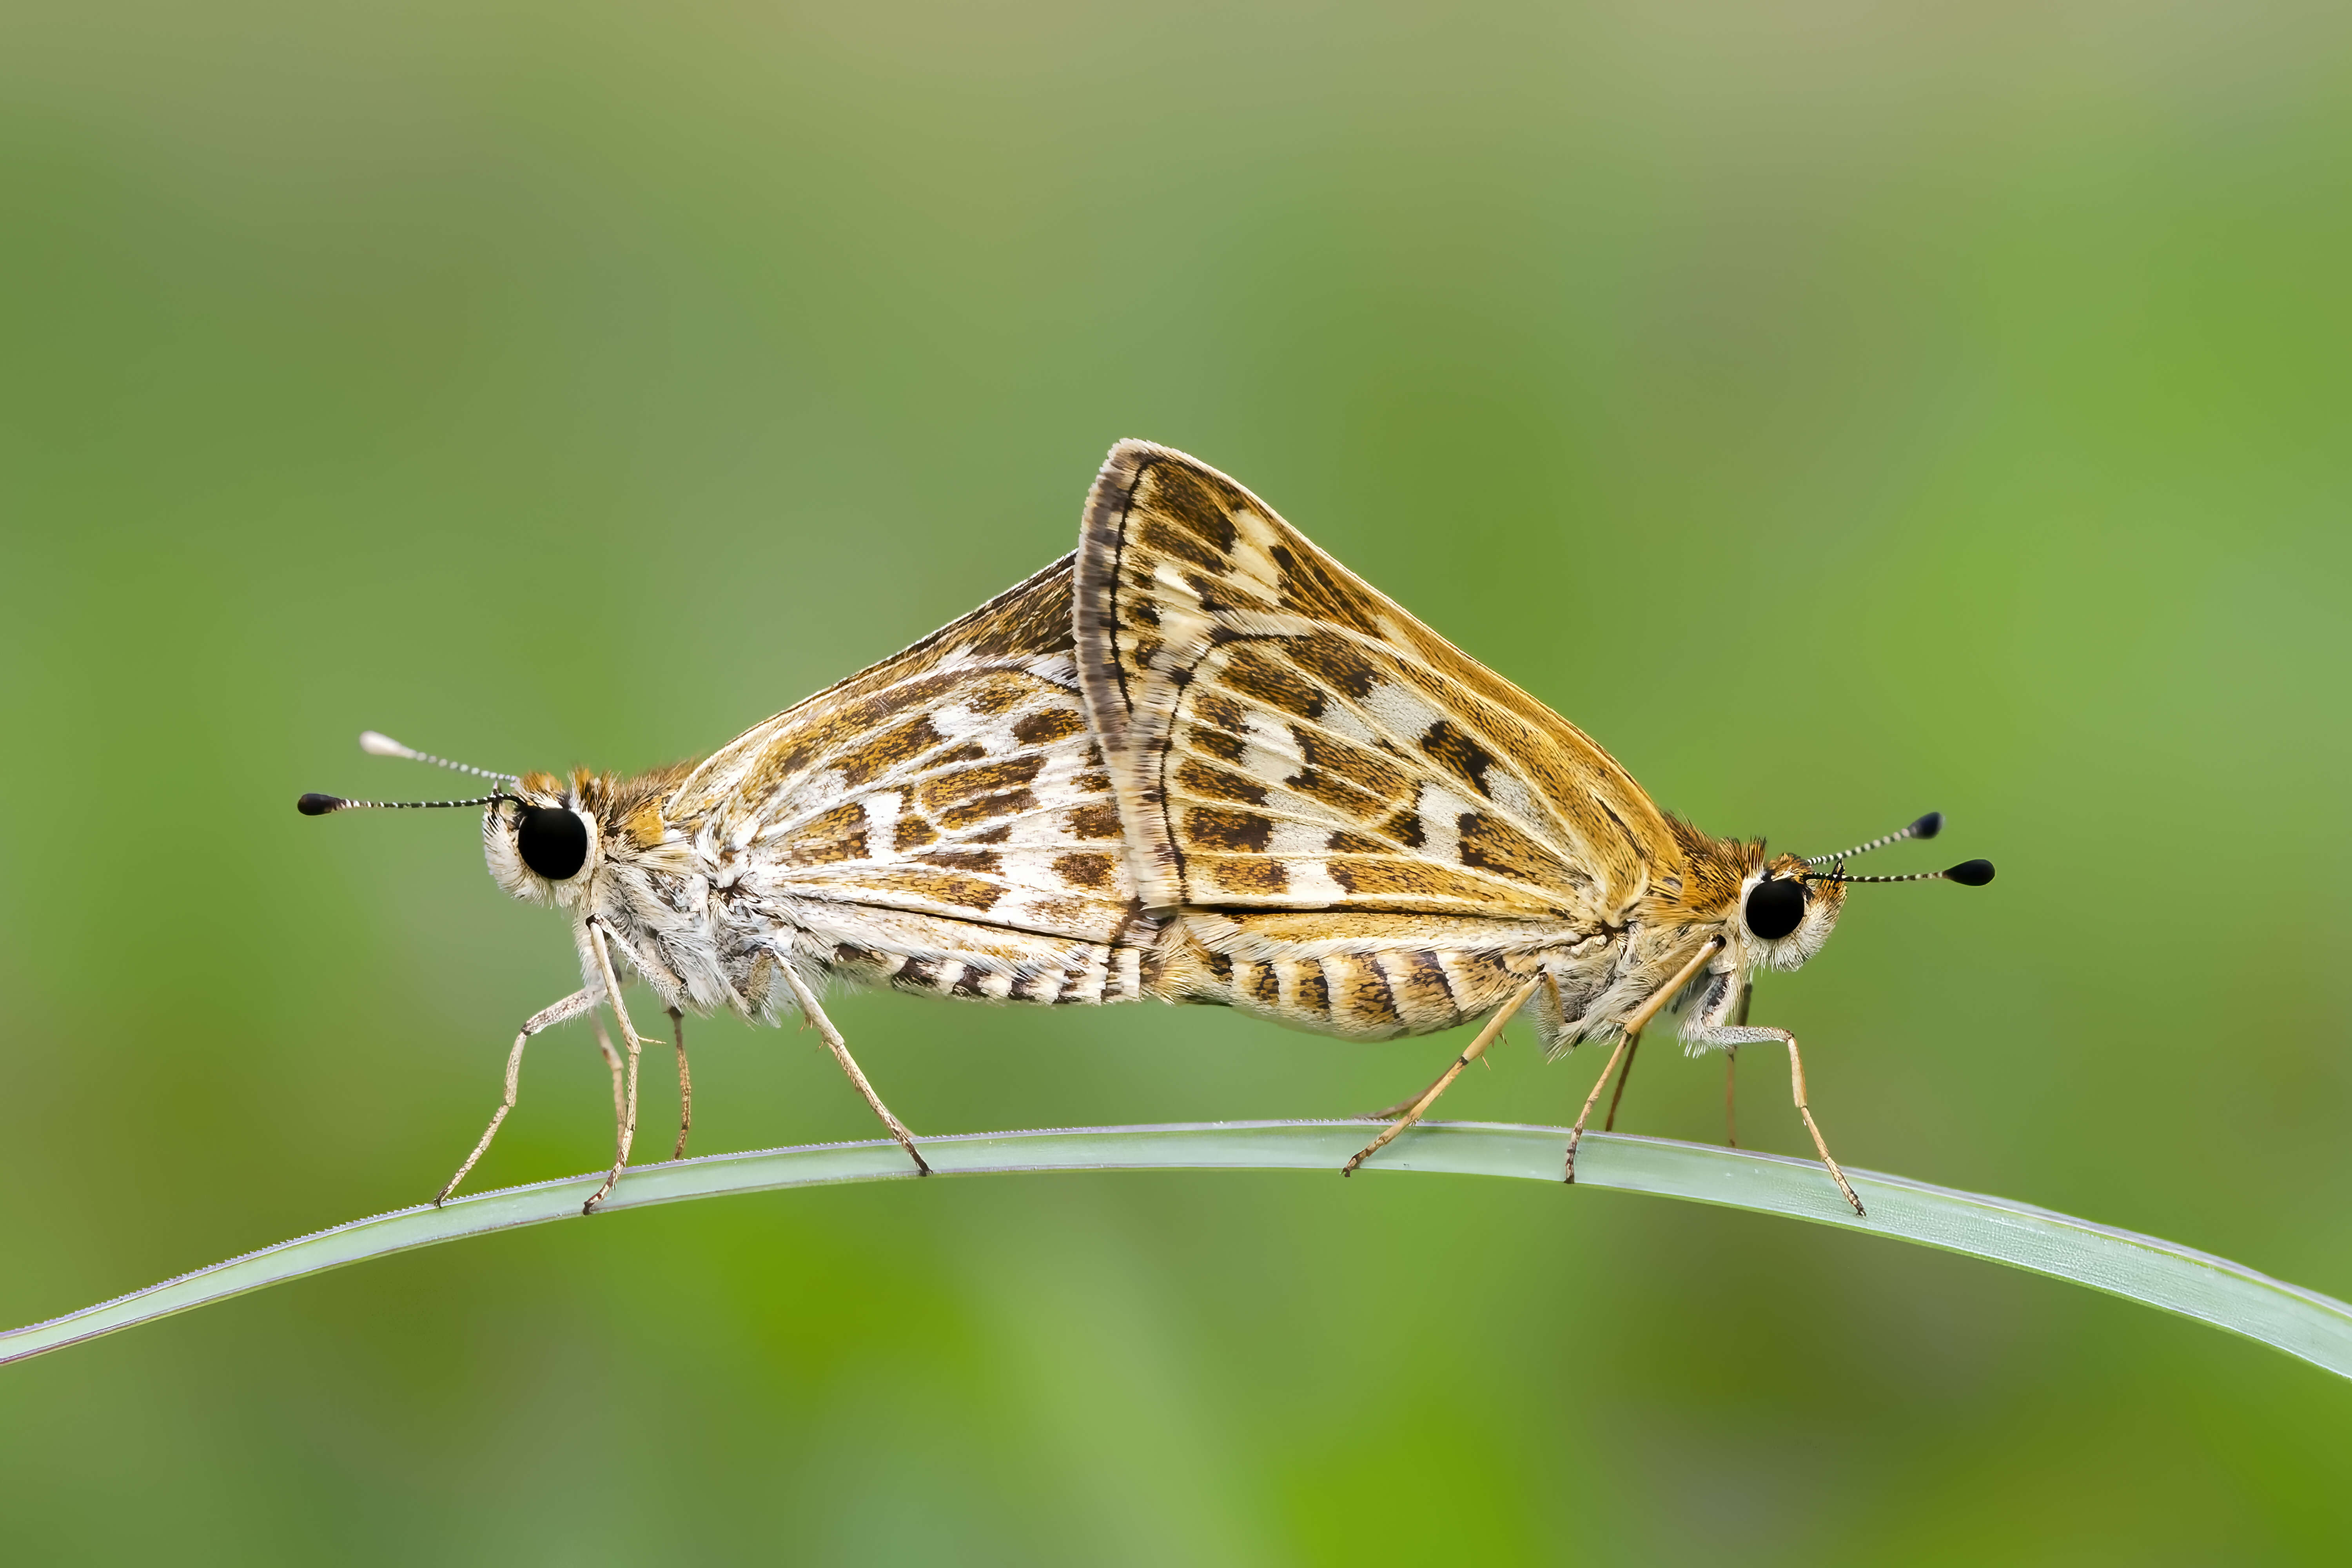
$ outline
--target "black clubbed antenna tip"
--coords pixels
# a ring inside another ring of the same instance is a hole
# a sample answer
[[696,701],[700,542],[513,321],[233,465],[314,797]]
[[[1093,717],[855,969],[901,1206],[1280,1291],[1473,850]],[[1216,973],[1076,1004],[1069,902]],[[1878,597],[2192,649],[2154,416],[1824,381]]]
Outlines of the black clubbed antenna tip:
[[315,793],[304,793],[297,801],[298,811],[304,816],[313,816],[330,814],[350,804],[345,799],[329,795]]
[[1989,859],[1978,858],[1963,862],[1947,869],[1942,874],[1943,879],[1963,885],[1976,887],[1987,885],[1995,879],[1995,867]]
[[1909,837],[1924,840],[1933,838],[1939,833],[1943,823],[1943,814],[1939,811],[1931,811],[1915,821],[1906,831]]

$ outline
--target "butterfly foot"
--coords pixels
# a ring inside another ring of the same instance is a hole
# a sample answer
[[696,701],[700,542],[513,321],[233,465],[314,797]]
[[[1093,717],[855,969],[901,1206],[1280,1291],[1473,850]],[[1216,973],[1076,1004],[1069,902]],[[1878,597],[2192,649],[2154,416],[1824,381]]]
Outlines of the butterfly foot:
[[607,1176],[603,1184],[584,1203],[581,1212],[583,1217],[596,1213],[616,1184],[622,1168],[617,1165]]

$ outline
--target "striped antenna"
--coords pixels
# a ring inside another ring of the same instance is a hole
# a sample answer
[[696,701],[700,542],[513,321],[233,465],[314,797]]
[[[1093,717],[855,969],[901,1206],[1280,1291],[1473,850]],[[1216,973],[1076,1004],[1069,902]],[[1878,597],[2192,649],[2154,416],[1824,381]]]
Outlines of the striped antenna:
[[468,800],[391,802],[349,799],[319,793],[306,793],[298,798],[298,811],[304,816],[318,816],[349,809],[425,809],[478,806],[519,798],[506,794],[497,794]]
[[1841,873],[1801,873],[1803,880],[1858,883],[1883,883],[1927,880],[1948,880],[1968,886],[1984,886],[1994,879],[1995,868],[1990,860],[1979,858],[1960,863],[1942,870],[1904,875],[1851,876]]
[[[380,732],[368,730],[359,736],[360,748],[371,754],[423,762],[462,773],[505,783],[520,783],[519,775],[485,770],[418,751]],[[436,805],[482,804],[478,802],[454,803],[413,803]]]
[[[1931,839],[1939,833],[1943,819],[1941,812],[1929,812],[1901,829],[1841,852],[1805,858],[1804,863],[1810,865],[1836,862],[1899,842],[1913,839]],[[1844,879],[1855,880],[1905,879]],[[1939,877],[1943,873],[1928,874]]]

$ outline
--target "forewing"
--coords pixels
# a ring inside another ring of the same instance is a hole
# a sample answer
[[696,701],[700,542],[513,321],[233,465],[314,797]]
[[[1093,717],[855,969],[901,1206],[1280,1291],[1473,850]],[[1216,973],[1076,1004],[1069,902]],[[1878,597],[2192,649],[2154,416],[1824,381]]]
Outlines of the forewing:
[[1666,820],[1625,771],[1579,729],[1461,652],[1318,549],[1241,485],[1180,452],[1133,440],[1115,447],[1090,495],[1077,564],[1077,645],[1082,687],[1126,824],[1131,868],[1144,907],[1399,912],[1557,921],[1588,931],[1616,924],[1676,850]]
[[756,728],[707,761],[669,796],[664,815],[703,842],[709,858],[735,871],[743,890],[761,899],[816,900],[918,912],[1097,942],[1116,941],[1137,909],[1122,862],[1120,826],[1099,752],[1087,733],[1073,662],[1069,557],[963,619]]
[[908,697],[919,698],[922,681],[950,677],[955,669],[992,665],[1020,668],[1034,660],[1066,658],[1073,648],[1070,595],[1075,555],[1061,558],[988,603],[901,650],[751,728],[698,764],[665,798],[662,810],[670,821],[702,818],[715,812],[754,809],[793,783],[823,752],[835,728],[869,731],[891,718]]

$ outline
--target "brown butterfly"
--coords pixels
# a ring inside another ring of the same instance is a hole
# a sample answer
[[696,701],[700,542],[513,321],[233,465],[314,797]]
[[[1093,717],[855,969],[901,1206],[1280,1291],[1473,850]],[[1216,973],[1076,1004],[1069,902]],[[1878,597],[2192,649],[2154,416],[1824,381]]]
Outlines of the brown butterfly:
[[1378,1040],[1488,1020],[1471,1046],[1348,1169],[1412,1124],[1513,1016],[1526,1013],[1553,1056],[1588,1039],[1616,1043],[1568,1142],[1566,1178],[1573,1182],[1576,1144],[1612,1072],[1662,1007],[1682,1005],[1681,1037],[1693,1052],[1775,1041],[1789,1048],[1794,1100],[1828,1170],[1858,1214],[1863,1208],[1814,1123],[1794,1037],[1743,1021],[1752,975],[1760,969],[1795,970],[1822,948],[1853,881],[1947,879],[1979,886],[1993,876],[1985,860],[1914,877],[1848,878],[1844,857],[1938,829],[1938,815],[1836,857],[1768,857],[1763,841],[1716,838],[1660,810],[1621,764],[1578,728],[1468,657],[1328,556],[1240,484],[1187,455],[1138,440],[1115,447],[1090,493],[1076,560],[1076,647],[1086,711],[1108,767],[1139,906],[1165,921],[1143,985],[1162,999],[1221,1004],[1314,1032]]
[[[535,1033],[582,1016],[593,1017],[614,1081],[617,1154],[593,1209],[626,1164],[635,1125],[640,1037],[621,997],[624,977],[642,977],[672,1018],[682,1102],[677,1153],[686,1151],[691,1100],[681,1014],[726,1010],[765,1023],[796,1012],[814,1025],[856,1087],[923,1172],[913,1137],[872,1089],[816,997],[829,980],[994,1002],[1094,1003],[1137,998],[1157,924],[1134,900],[1108,776],[1084,721],[1073,657],[1070,560],[1065,560],[904,651],[766,721],[706,759],[626,778],[601,773],[500,774],[428,756],[373,732],[361,738],[367,751],[438,763],[496,780],[496,792],[469,801],[383,803],[306,795],[298,805],[309,816],[362,806],[486,806],[482,837],[491,876],[512,896],[563,910],[581,962],[583,987],[526,1021],[509,1051],[504,1099],[476,1147],[436,1201],[446,1200],[482,1155],[516,1100],[524,1047]],[[625,1040],[626,1058],[606,1038],[597,1007],[609,1003]]]

